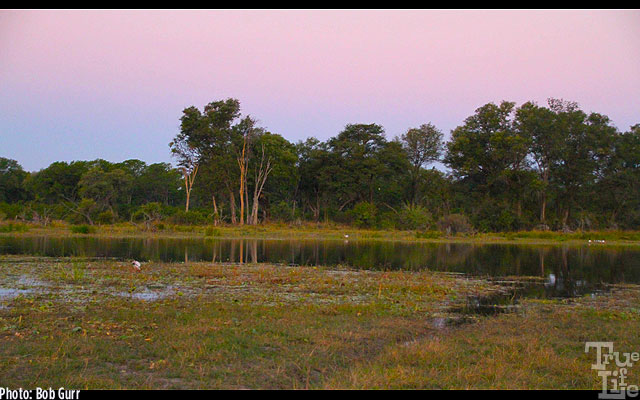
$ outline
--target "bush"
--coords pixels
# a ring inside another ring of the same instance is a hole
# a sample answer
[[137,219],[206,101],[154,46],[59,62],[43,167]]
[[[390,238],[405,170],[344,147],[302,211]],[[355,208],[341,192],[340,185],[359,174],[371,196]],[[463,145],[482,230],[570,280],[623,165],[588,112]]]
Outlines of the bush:
[[398,222],[397,226],[399,229],[410,230],[425,230],[429,228],[432,222],[431,215],[425,207],[419,206],[413,206],[405,205],[398,214]]
[[73,212],[68,215],[67,219],[69,223],[81,225],[88,222],[90,223],[96,220],[98,216],[99,212],[99,207],[94,200],[85,198],[83,198],[80,202],[77,207],[77,212]]
[[96,216],[96,221],[101,224],[112,224],[115,220],[115,216],[113,212],[109,210],[107,210],[98,214],[97,218]]
[[426,231],[422,232],[418,231],[417,233],[416,231],[416,238],[423,239],[436,239],[441,237],[442,233],[439,231]]
[[208,237],[217,237],[221,236],[221,230],[213,226],[207,226],[205,230],[205,236]]
[[[293,214],[293,209],[291,205],[285,201],[280,201],[270,207],[270,214],[272,219],[278,221],[289,222],[293,221],[295,217]],[[296,209],[298,215],[299,213],[299,209]]]
[[0,232],[25,232],[29,230],[29,229],[28,225],[19,223],[16,224],[10,223],[5,225],[0,225]]
[[437,224],[439,229],[447,234],[447,235],[461,233],[469,233],[473,231],[473,229],[466,216],[459,214],[449,214],[451,215],[444,216],[439,220]]
[[0,203],[0,212],[4,215],[4,219],[13,219],[22,214],[24,209],[23,205],[16,203],[8,204],[10,203]]
[[359,227],[373,227],[376,222],[377,209],[375,205],[371,203],[367,202],[361,202],[356,204],[350,212],[351,217],[355,225]]
[[71,232],[74,233],[87,234],[96,232],[96,228],[93,226],[86,225],[82,224],[84,225],[75,225],[71,226]]
[[200,225],[205,224],[209,222],[209,218],[198,210],[192,210],[188,212],[182,210],[178,211],[170,217],[170,221],[174,224],[191,225]]
[[397,222],[397,216],[395,213],[391,212],[386,212],[382,214],[380,214],[378,219],[379,221],[377,226],[381,229],[388,230],[392,230],[396,228]]

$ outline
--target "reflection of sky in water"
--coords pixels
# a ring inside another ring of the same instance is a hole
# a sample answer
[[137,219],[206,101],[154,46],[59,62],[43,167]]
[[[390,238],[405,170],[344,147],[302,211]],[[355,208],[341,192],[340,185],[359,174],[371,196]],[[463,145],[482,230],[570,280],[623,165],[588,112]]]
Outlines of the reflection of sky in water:
[[277,264],[343,266],[365,269],[388,270],[398,269],[413,270],[427,269],[494,277],[515,276],[531,276],[543,278],[549,287],[554,286],[573,287],[590,284],[627,282],[640,284],[640,249],[630,247],[548,246],[491,244],[439,243],[351,240],[294,240],[129,238],[113,239],[89,237],[56,238],[38,237],[1,237],[0,248],[4,254],[28,254],[61,257],[65,256],[102,257],[130,260],[148,261],[183,262],[195,261],[245,263],[265,262]]

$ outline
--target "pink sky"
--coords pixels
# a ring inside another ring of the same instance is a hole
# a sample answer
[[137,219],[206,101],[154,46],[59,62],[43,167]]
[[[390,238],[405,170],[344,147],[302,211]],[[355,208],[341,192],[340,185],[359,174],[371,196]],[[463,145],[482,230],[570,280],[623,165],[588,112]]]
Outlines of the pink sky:
[[213,100],[236,96],[242,103],[244,111],[258,118],[264,126],[294,142],[312,135],[324,140],[337,134],[347,123],[382,123],[390,139],[408,128],[430,121],[447,133],[486,102],[535,100],[543,104],[548,96],[576,100],[584,110],[606,113],[622,131],[640,120],[640,11],[311,11],[0,11],[0,156],[15,158],[28,170],[41,168],[56,160],[104,158],[113,161],[136,157],[149,162],[170,161],[167,144],[177,132],[182,108],[192,105],[200,107]]

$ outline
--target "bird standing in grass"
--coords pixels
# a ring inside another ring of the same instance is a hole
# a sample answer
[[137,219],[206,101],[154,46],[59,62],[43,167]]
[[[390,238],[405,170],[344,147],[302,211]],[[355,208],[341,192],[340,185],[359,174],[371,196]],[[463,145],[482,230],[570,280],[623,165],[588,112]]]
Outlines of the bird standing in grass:
[[132,265],[136,270],[140,271],[141,270],[141,266],[140,262],[139,262],[135,260],[132,261]]

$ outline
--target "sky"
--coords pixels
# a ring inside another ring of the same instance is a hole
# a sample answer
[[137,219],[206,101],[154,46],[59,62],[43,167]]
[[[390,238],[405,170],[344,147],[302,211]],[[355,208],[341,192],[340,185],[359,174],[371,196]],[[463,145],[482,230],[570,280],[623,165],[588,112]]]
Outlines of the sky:
[[477,108],[489,102],[514,101],[519,105],[531,99],[543,105],[550,96],[578,102],[583,111],[605,113],[622,132],[640,121],[640,10],[265,10],[153,11],[119,10],[0,10],[0,156],[15,159],[28,171],[37,171],[53,162],[101,158],[114,162],[135,158],[150,162],[172,162],[168,144],[178,132],[182,109],[193,105],[201,109],[209,102],[232,97],[240,100],[243,113],[258,119],[261,125],[293,142],[312,136],[325,140],[338,134],[349,123],[376,123],[383,126],[389,139],[429,121],[442,130],[446,136]]

